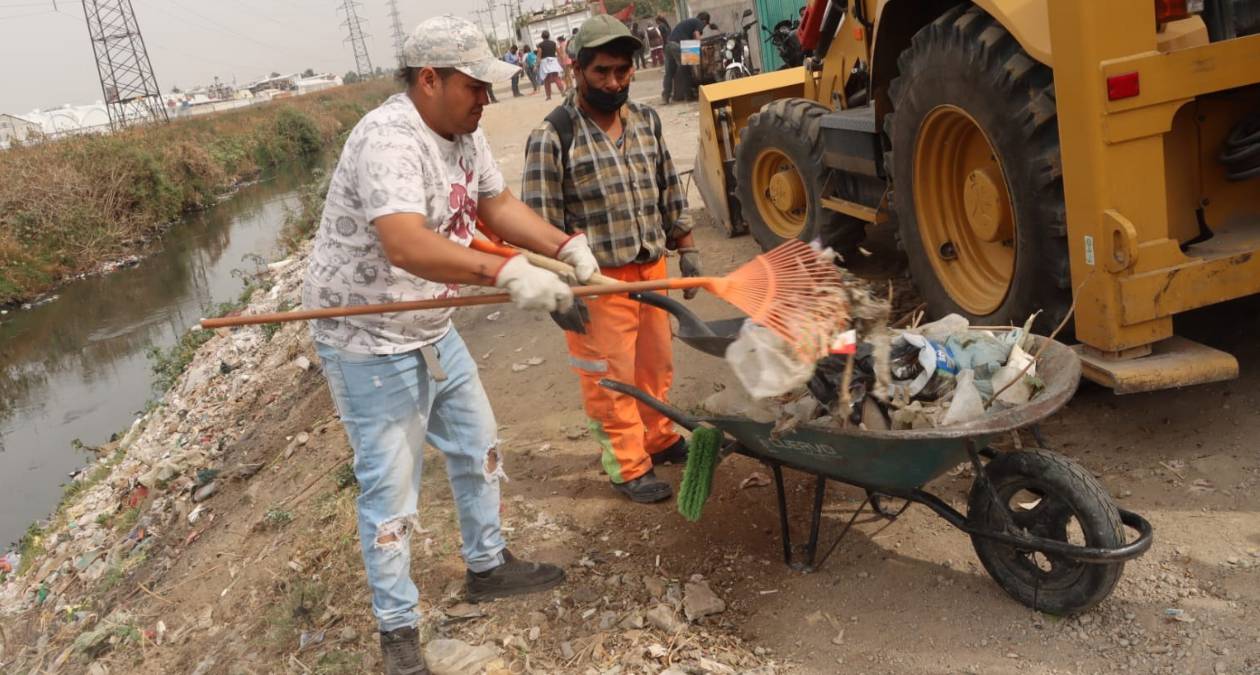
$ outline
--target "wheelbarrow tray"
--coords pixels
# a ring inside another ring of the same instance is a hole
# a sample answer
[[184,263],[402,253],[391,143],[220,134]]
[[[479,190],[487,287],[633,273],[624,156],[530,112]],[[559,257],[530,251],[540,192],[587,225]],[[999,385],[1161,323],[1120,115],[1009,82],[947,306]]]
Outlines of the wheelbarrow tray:
[[774,425],[733,416],[693,416],[663,404],[637,390],[620,383],[605,381],[609,387],[635,397],[690,430],[704,423],[720,429],[738,441],[737,452],[831,479],[882,492],[893,493],[919,488],[968,459],[968,448],[984,448],[991,437],[1038,422],[1061,408],[1075,394],[1080,378],[1080,359],[1064,344],[1034,335],[1034,351],[1044,348],[1039,360],[1038,375],[1046,385],[1029,403],[988,414],[971,422],[940,428],[913,430],[866,430],[854,427],[844,429],[803,424],[777,436],[772,433]]

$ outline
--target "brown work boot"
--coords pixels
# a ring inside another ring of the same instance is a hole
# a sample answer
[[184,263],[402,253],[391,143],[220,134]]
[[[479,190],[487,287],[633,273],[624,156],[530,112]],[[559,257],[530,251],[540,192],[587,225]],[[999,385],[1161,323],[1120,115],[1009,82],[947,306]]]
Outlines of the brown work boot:
[[669,484],[658,479],[655,475],[653,469],[634,479],[620,483],[612,483],[612,487],[637,503],[653,503],[665,500],[672,496],[672,489]]
[[419,633],[417,627],[405,627],[386,632],[380,632],[380,638],[384,667],[386,675],[428,675],[429,671],[426,666],[420,651]]
[[516,558],[505,548],[502,552],[504,561],[501,565],[481,573],[467,571],[465,588],[467,600],[472,603],[499,598],[543,591],[559,585],[565,578],[565,572],[555,565],[522,561]]

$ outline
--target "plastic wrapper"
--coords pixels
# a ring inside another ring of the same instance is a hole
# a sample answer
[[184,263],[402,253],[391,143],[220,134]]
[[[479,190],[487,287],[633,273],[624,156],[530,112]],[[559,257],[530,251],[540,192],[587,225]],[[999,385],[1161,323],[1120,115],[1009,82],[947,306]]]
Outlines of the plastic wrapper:
[[758,399],[779,396],[804,386],[814,373],[814,364],[799,362],[792,347],[771,330],[747,321],[741,328],[739,335],[727,348],[725,358],[748,393]]
[[941,420],[942,426],[964,423],[978,418],[984,415],[985,411],[984,403],[980,393],[975,384],[976,373],[969,368],[960,370],[955,380],[955,388],[951,404]]
[[996,372],[991,380],[992,387],[995,392],[1001,392],[997,397],[997,401],[1013,406],[1023,404],[1030,400],[1035,392],[1036,365],[1033,357],[1017,345],[1012,348],[1010,357],[1006,364]]
[[945,343],[951,337],[968,331],[970,325],[967,319],[957,314],[950,314],[940,319],[920,326],[911,331],[938,343]]
[[952,391],[958,368],[945,346],[913,333],[904,333],[892,342],[890,357],[891,373],[895,389],[908,400],[935,401]]

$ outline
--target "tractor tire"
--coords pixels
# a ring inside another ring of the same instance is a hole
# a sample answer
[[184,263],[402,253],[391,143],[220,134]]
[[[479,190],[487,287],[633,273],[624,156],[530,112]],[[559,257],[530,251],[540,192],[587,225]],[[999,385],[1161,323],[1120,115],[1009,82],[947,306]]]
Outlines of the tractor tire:
[[1041,311],[1035,326],[1044,335],[1066,317],[1072,301],[1061,159],[1052,71],[1029,56],[1000,24],[969,2],[947,12],[917,33],[898,60],[899,75],[889,85],[893,110],[883,121],[892,150],[886,160],[893,177],[893,205],[899,221],[898,235],[913,280],[933,316],[958,313],[983,325],[1021,324],[1034,312]]
[[821,117],[831,111],[817,102],[801,98],[788,98],[774,101],[752,115],[742,133],[736,155],[736,192],[743,216],[752,234],[763,250],[769,250],[792,238],[808,242],[819,239],[843,256],[853,251],[866,235],[862,221],[824,209],[820,202],[828,175],[822,161]]

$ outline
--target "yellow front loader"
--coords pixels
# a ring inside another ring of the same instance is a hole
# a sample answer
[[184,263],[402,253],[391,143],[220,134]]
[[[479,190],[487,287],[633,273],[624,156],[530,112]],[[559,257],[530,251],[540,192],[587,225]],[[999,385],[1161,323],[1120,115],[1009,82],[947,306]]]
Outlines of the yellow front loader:
[[[731,235],[749,231],[764,249],[788,238],[823,239],[857,270],[872,267],[871,255],[901,257],[933,316],[956,311],[981,326],[1018,323],[1040,309],[1039,328],[1049,331],[1074,307],[1073,326],[1087,377],[1125,394],[1237,377],[1235,357],[1174,335],[1174,315],[1260,291],[1260,0],[814,0],[800,32],[801,41],[812,53],[803,66],[701,88],[701,139],[695,176],[709,211]],[[882,232],[897,246],[876,246]]]

